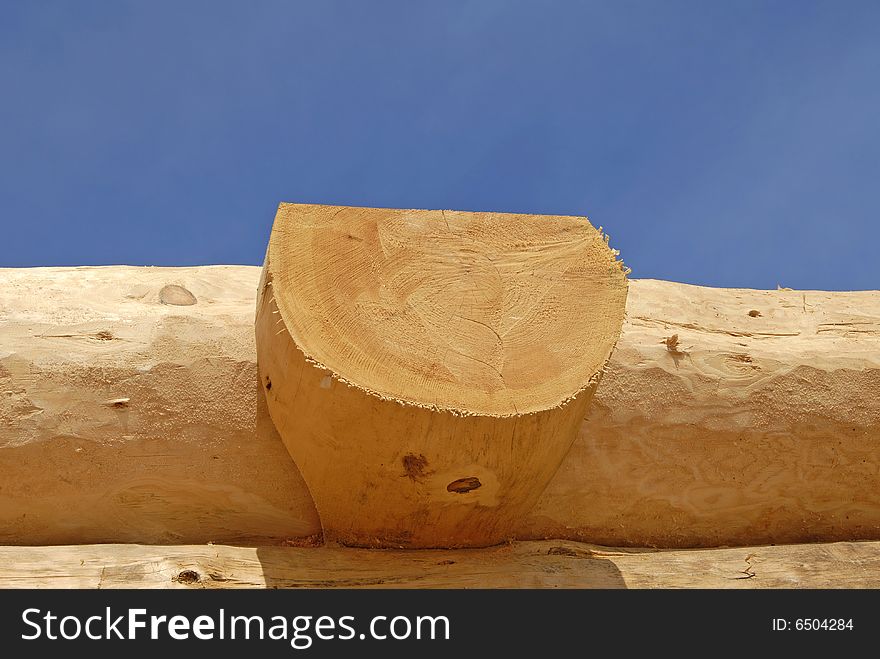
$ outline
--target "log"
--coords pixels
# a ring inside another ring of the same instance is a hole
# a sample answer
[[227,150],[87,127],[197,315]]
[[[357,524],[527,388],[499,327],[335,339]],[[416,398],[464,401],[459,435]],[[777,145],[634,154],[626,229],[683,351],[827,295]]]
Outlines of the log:
[[880,291],[846,292],[718,289],[650,280],[631,281],[627,322],[577,442],[521,530],[519,537],[564,537],[611,545],[675,547],[704,547],[880,538]]
[[0,588],[171,588],[194,589],[242,588],[704,588],[739,589],[792,588],[880,588],[880,543],[870,542],[665,551],[614,549],[567,541],[531,541],[484,549],[428,550],[415,551],[355,549],[330,546],[314,548],[224,546],[220,545],[178,546],[102,545],[39,547],[0,547]]
[[[223,266],[198,268],[146,268],[126,267],[9,269],[0,271],[0,544],[53,544],[100,542],[201,543],[214,540],[230,542],[272,542],[321,532],[309,492],[269,419],[258,383],[253,338],[253,312],[259,269]],[[174,302],[189,299],[177,289],[188,291],[198,303],[181,305]]]
[[313,496],[326,539],[356,546],[429,547],[487,546],[509,539],[550,481],[571,446],[622,327],[627,286],[622,264],[586,218],[444,211],[424,211],[281,204],[275,220],[264,265],[256,316],[256,345],[260,378],[272,419]]
[[[196,268],[45,268],[0,270],[0,543],[32,545],[111,542],[168,543],[275,543],[321,533],[309,492],[270,421],[257,375],[253,323],[260,268],[217,266]],[[763,291],[707,288],[652,280],[630,280],[625,326],[579,435],[555,476],[516,533],[519,538],[563,537],[607,545],[679,547],[880,539],[880,292]],[[161,292],[168,285],[189,290],[198,302],[185,306],[163,303]]]

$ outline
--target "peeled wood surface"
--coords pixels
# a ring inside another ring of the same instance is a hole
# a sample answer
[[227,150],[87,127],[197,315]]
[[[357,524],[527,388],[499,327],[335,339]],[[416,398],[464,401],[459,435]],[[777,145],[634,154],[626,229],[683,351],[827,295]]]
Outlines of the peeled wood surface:
[[[269,419],[257,380],[253,334],[253,308],[260,269],[252,267],[151,268],[115,267],[0,269],[0,543],[27,544],[101,542],[199,543],[213,540],[264,542],[314,534],[320,527],[309,493]],[[189,291],[198,303],[179,305],[190,300],[173,286]]]
[[317,548],[205,546],[171,546],[111,545],[40,547],[0,547],[0,588],[480,588],[718,588],[722,589],[803,588],[880,588],[880,543],[871,542],[666,551],[612,549],[565,541],[538,541],[484,549],[400,551],[325,547]]
[[651,280],[631,281],[626,325],[577,441],[521,531],[521,537],[565,537],[612,545],[653,546],[717,546],[880,538],[880,292],[765,291],[709,288]]
[[[0,543],[31,544],[101,542],[186,543],[272,541],[315,534],[321,529],[307,490],[269,420],[258,383],[253,340],[254,307],[260,268],[230,266],[195,268],[49,268],[0,270]],[[716,546],[880,538],[880,293],[714,289],[648,280],[631,280],[625,327],[577,440],[517,536],[582,538],[609,545]],[[161,304],[160,292],[168,283],[184,286],[199,300],[194,306]],[[676,351],[663,341],[677,334]]]
[[487,547],[510,538],[553,476],[575,438],[623,323],[627,284],[622,264],[587,218],[446,211],[405,210],[281,204],[275,219],[264,266],[256,315],[256,343],[259,371],[270,415],[313,496],[326,539],[358,546],[421,547]]

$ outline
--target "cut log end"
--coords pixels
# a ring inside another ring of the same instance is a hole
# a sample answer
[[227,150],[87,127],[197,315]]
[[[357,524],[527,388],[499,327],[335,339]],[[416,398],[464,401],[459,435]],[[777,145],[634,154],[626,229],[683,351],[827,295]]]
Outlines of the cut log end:
[[327,538],[359,546],[484,546],[508,539],[549,482],[575,437],[603,369],[622,327],[627,289],[626,276],[615,252],[585,218],[443,211],[416,211],[293,205],[284,204],[278,211],[265,263],[256,323],[259,368],[272,419],[311,489]]
[[300,350],[332,375],[366,391],[404,403],[466,415],[515,416],[560,406],[586,388],[607,361],[622,326],[626,295],[626,277],[614,251],[586,218],[444,211],[418,211],[281,204],[268,249],[266,268],[282,323]]

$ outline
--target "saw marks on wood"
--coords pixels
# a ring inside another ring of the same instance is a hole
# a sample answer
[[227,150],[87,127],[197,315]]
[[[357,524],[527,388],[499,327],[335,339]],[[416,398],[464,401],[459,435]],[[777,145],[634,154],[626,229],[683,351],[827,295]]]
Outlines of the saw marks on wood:
[[331,547],[303,548],[280,547],[95,545],[47,547],[0,547],[0,588],[184,588],[189,589],[242,588],[706,588],[735,589],[792,588],[880,588],[880,542],[662,551],[613,549],[565,541],[523,542],[483,549],[399,551]]

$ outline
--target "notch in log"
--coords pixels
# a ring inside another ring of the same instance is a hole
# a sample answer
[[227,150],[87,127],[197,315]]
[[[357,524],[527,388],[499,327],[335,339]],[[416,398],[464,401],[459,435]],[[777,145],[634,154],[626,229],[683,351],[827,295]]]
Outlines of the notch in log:
[[381,209],[282,204],[276,216],[264,265],[256,318],[258,366],[272,419],[311,491],[328,540],[363,546],[449,547],[490,545],[508,539],[549,482],[572,443],[622,327],[627,290],[626,273],[602,234],[581,217]]

